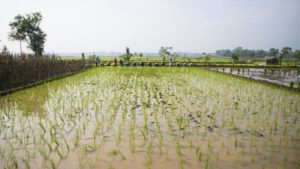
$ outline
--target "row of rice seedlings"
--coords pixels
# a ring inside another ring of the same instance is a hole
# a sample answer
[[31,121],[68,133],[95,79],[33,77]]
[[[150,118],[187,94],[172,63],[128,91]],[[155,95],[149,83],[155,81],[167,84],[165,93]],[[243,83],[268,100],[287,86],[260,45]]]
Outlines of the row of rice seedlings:
[[[253,151],[251,160],[254,164],[256,162],[255,153],[260,148],[264,149],[259,143],[261,139],[257,138],[258,132],[262,132],[265,136],[267,130],[267,136],[271,139],[263,139],[267,146],[269,143],[271,146],[279,148],[284,146],[289,149],[293,146],[297,145],[295,139],[291,134],[295,132],[289,127],[292,125],[297,126],[297,122],[288,117],[296,117],[293,112],[297,112],[299,106],[289,104],[298,96],[292,96],[287,94],[277,98],[285,98],[281,100],[276,99],[274,104],[269,104],[276,95],[271,92],[262,92],[263,88],[256,88],[257,94],[255,94],[254,89],[245,88],[248,93],[253,93],[250,97],[237,86],[242,84],[234,84],[235,80],[227,81],[223,86],[228,90],[225,90],[220,87],[213,85],[206,87],[207,84],[213,84],[212,81],[207,79],[196,85],[192,94],[186,94],[187,91],[178,86],[172,90],[178,98],[171,103],[171,106],[176,107],[175,105],[182,105],[183,108],[172,112],[174,117],[171,118],[165,114],[170,134],[176,136],[176,128],[180,130],[182,127],[184,131],[183,136],[186,136],[185,132],[191,121],[188,119],[185,110],[200,109],[195,105],[193,107],[191,101],[198,97],[202,101],[201,114],[197,119],[201,124],[212,126],[217,124],[216,117],[220,117],[224,128],[229,127],[235,129],[241,130],[241,135],[250,140],[248,146],[241,151]],[[58,106],[55,110],[56,114],[50,117],[51,119],[41,121],[42,125],[38,125],[38,120],[35,125],[29,125],[31,129],[36,125],[40,129],[36,132],[48,141],[34,141],[38,148],[44,147],[54,163],[53,156],[58,153],[56,150],[58,141],[62,140],[57,133],[64,135],[67,133],[66,129],[70,129],[73,126],[80,126],[70,130],[72,135],[78,135],[80,140],[89,123],[91,117],[82,115],[87,111],[88,103],[96,97],[79,91],[80,100],[72,99],[66,99],[64,98],[76,96],[71,94],[62,93],[57,101],[58,104],[50,103]],[[147,115],[143,116],[144,118],[145,133],[148,132],[149,126],[148,127],[149,118],[148,107],[152,110],[158,109],[156,115],[153,113],[157,131],[161,130],[160,115],[159,113],[163,106],[160,104],[153,106],[152,105],[159,103],[159,99],[154,94],[144,95],[150,99],[145,99],[145,108]],[[20,134],[11,134],[7,131],[14,133],[19,133],[15,123],[20,123],[16,120],[10,120],[18,116],[13,112],[8,115],[12,126],[6,130],[4,126],[5,132],[3,135],[9,136],[13,135],[18,145],[24,145],[30,140]],[[103,120],[111,118],[111,113],[107,114],[100,113],[98,120],[99,126],[95,133],[99,133],[99,130],[102,130],[101,134],[107,132],[104,128],[108,127],[107,123],[103,124]],[[152,91],[157,92],[165,89],[160,86],[166,82],[158,82],[151,84],[152,88],[143,93]],[[106,95],[105,108],[100,110],[112,110],[106,105],[112,105],[107,103],[118,101],[113,97]],[[233,145],[239,145],[243,139],[238,134],[233,140]],[[190,74],[183,79],[189,80],[191,84],[200,79],[193,77]],[[219,102],[218,108],[214,106],[210,109],[213,98],[217,98]],[[282,135],[281,141],[277,141],[277,146],[273,140],[278,133]],[[67,141],[64,145],[69,152],[70,146],[68,142],[70,140],[69,136],[63,138]],[[208,149],[212,149],[211,154],[215,154],[213,144],[208,140],[209,144]],[[213,136],[215,131],[211,133],[207,133],[208,139],[212,139],[220,136]],[[105,85],[103,87],[109,89],[106,93],[111,92],[114,96],[114,91],[110,90],[109,86]],[[251,102],[241,99],[246,98],[256,102],[256,104],[249,104]],[[244,121],[249,129],[243,129],[241,125]],[[137,90],[134,97],[133,104],[137,103]],[[27,124],[23,121],[18,125],[26,128]],[[289,156],[283,155],[283,161],[289,161]],[[210,163],[209,162],[213,156],[207,157],[205,165]],[[174,82],[179,81],[182,77],[180,74]],[[152,84],[156,84],[159,88],[155,90]],[[211,115],[215,118],[206,118],[206,115]],[[242,101],[247,101],[248,105],[243,105]],[[233,150],[229,153],[235,155],[234,152],[239,150]],[[119,104],[113,104],[113,110]],[[80,89],[73,86],[70,90],[76,89]],[[252,115],[251,112],[257,112],[257,110],[262,110]],[[231,92],[234,88],[239,92]],[[274,118],[266,118],[275,114]],[[112,123],[113,127],[120,123]],[[28,134],[28,130],[20,130]],[[59,152],[65,148],[59,147]],[[129,93],[129,89],[122,94]],[[123,111],[125,115],[121,115],[125,117],[127,111]],[[38,140],[34,136],[31,140]],[[289,120],[289,125],[284,122]],[[135,84],[133,79],[130,83]],[[193,131],[199,133],[198,129]],[[68,104],[65,100],[71,101]],[[248,114],[240,112],[250,112]],[[138,119],[135,115],[133,119]],[[173,127],[177,123],[177,128]],[[122,103],[131,104],[123,101]],[[70,114],[75,111],[78,113]],[[42,147],[37,145],[41,143]],[[50,146],[53,151],[50,152]],[[202,158],[203,160],[203,153],[201,153]],[[133,85],[135,89],[138,87]],[[100,104],[96,102],[92,104]],[[224,106],[225,110],[221,110]],[[134,120],[130,124],[135,123]],[[136,124],[131,128],[135,128]],[[290,147],[286,147],[290,143]],[[181,91],[177,92],[179,88]],[[150,104],[147,106],[148,101]],[[187,136],[184,140],[188,139]]]

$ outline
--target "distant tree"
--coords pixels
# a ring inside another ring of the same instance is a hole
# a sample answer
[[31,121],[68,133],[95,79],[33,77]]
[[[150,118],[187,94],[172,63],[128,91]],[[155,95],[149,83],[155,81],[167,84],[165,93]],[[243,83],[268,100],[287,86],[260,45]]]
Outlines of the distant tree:
[[204,61],[207,62],[209,62],[211,60],[211,56],[212,55],[208,54],[204,57]]
[[89,57],[88,55],[88,60],[91,62],[95,62],[96,60],[96,55],[90,55]]
[[240,57],[239,53],[235,52],[233,53],[232,54],[232,58],[234,63],[237,63],[239,60],[239,55]]
[[9,24],[11,31],[9,34],[9,38],[13,40],[16,40],[20,42],[20,52],[22,56],[22,42],[25,41],[29,43],[28,47],[34,52],[36,56],[41,56],[44,50],[44,45],[46,38],[46,34],[41,30],[40,25],[40,24],[42,20],[42,16],[39,12],[35,12],[37,13],[28,14],[24,16],[18,15],[14,18],[14,21]]
[[141,63],[141,58],[143,57],[143,53],[140,53],[139,56],[139,60]]
[[292,48],[288,47],[283,47],[285,48],[282,48],[279,54],[277,54],[279,58],[279,62],[281,65],[283,58],[286,58],[292,55]]
[[244,49],[243,49],[242,53],[242,57],[253,59],[255,56],[255,51],[254,50]]
[[127,65],[130,63],[130,60],[133,55],[133,54],[130,53],[130,48],[128,47],[126,47],[126,53],[120,56],[121,60],[122,58],[126,66]]
[[255,53],[255,57],[258,58],[263,58],[267,56],[267,52],[263,50],[256,50]]
[[138,56],[139,58],[139,54],[136,52],[134,52],[132,56],[137,58]]
[[216,55],[220,57],[231,57],[232,53],[231,54],[231,50],[227,49],[221,49],[223,50],[218,50],[216,51]]
[[81,52],[82,60],[85,60],[85,55],[86,54],[82,53]]
[[171,57],[173,59],[174,63],[178,57],[179,59],[179,55],[177,53],[173,53]]
[[40,56],[43,55],[44,50],[44,46],[46,35],[43,31],[39,30],[35,31],[32,35],[29,36],[30,39],[29,48],[32,49],[32,52],[33,50],[36,56]]
[[242,47],[239,47],[235,48],[232,52],[232,58],[234,63],[237,63],[238,62],[240,57],[241,57],[241,54],[243,50]]
[[24,20],[25,20],[23,16],[19,15],[17,15],[14,19],[15,21],[10,23],[9,25],[11,28],[11,32],[9,34],[9,39],[19,41],[20,45],[20,53],[22,56],[22,42],[26,40],[26,31],[27,27]]
[[282,53],[284,58],[286,58],[290,56],[291,56],[292,52],[292,48],[290,47],[284,47],[283,49],[282,47],[281,53]]
[[159,55],[163,58],[163,62],[167,56],[168,57],[171,58],[171,54],[170,50],[174,49],[171,47],[161,47],[159,51]]
[[300,60],[300,50],[295,50],[293,53],[293,57],[298,60]]
[[4,45],[1,52],[2,55],[8,55],[9,53],[9,52],[8,48]]
[[277,56],[279,52],[279,50],[274,48],[270,48],[269,50],[270,56],[274,57],[278,57]]
[[279,64],[281,64],[284,57],[284,54],[281,52],[278,54]]

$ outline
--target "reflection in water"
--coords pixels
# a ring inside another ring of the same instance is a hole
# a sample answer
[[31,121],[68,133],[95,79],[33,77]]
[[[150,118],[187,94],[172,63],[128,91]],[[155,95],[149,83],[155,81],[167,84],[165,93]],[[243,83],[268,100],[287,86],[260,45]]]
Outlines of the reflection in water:
[[240,76],[254,79],[266,81],[272,83],[286,86],[290,86],[290,82],[294,82],[295,83],[294,87],[300,87],[299,85],[300,79],[300,73],[299,69],[284,69],[276,68],[278,69],[264,68],[235,68],[225,67],[227,68],[221,67],[217,67],[219,68],[208,68],[208,69],[220,72],[237,75]]
[[36,114],[40,116],[44,116],[47,114],[44,106],[46,101],[48,100],[50,96],[49,91],[50,84],[45,84],[47,85],[43,85],[28,89],[20,91],[4,97],[0,98],[0,104],[1,108],[17,109],[22,112],[23,112],[23,115],[27,116],[29,115]]
[[[1,103],[6,109],[0,108],[0,168],[27,168],[35,169],[46,168],[161,168],[167,169],[180,168],[277,168],[299,168],[299,122],[299,93],[250,82],[247,80],[231,77],[197,68],[143,68],[133,67],[125,68],[107,67],[92,69],[83,73],[26,90],[1,98]],[[21,109],[25,114],[29,115],[30,111],[45,116],[41,118],[34,116],[22,116],[16,108]]]

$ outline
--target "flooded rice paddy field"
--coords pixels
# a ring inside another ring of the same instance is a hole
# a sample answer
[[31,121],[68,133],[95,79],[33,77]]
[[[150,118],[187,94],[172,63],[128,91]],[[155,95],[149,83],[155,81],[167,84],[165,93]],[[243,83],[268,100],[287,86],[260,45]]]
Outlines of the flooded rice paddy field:
[[257,82],[221,74],[198,68],[169,68],[107,67],[93,69],[73,76],[47,83],[0,98],[0,168],[26,168],[30,169],[51,168],[96,168],[117,168],[163,168],[168,169],[181,168],[251,168],[255,169],[274,168],[300,168],[300,144],[300,93]]
[[240,76],[249,78],[256,79],[273,83],[290,87],[290,83],[293,82],[294,84],[293,88],[300,88],[300,69],[292,68],[294,69],[274,68],[232,68],[228,67],[224,68],[220,67],[218,68],[208,68],[211,70],[222,72],[229,74],[232,74]]

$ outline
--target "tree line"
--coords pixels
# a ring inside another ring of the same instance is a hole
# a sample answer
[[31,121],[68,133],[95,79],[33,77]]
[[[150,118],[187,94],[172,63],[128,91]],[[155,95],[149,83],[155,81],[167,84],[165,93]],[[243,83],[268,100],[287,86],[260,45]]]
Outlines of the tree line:
[[[42,15],[39,13],[31,13],[33,14],[19,15],[15,17],[13,22],[9,23],[11,30],[9,33],[9,39],[14,41],[18,41],[20,45],[20,56],[14,56],[11,54],[6,46],[3,47],[0,56],[0,94],[15,88],[22,87],[29,85],[34,84],[41,81],[66,74],[72,72],[80,71],[87,68],[84,58],[80,60],[62,60],[60,57],[44,55],[44,46],[46,39],[46,33],[44,33],[40,27],[40,24],[42,20]],[[23,41],[27,43],[27,47],[32,50],[34,53],[34,55],[22,53],[22,45]]]
[[299,60],[300,60],[300,50],[295,50],[293,51],[291,47],[284,47],[280,50],[275,48],[271,48],[267,51],[265,50],[257,50],[243,49],[242,47],[238,47],[232,50],[228,49],[217,50],[216,52],[216,56],[221,57],[230,57],[236,62],[242,59],[247,59],[264,58],[268,57],[279,58],[277,59],[281,62],[284,59],[293,58]]

